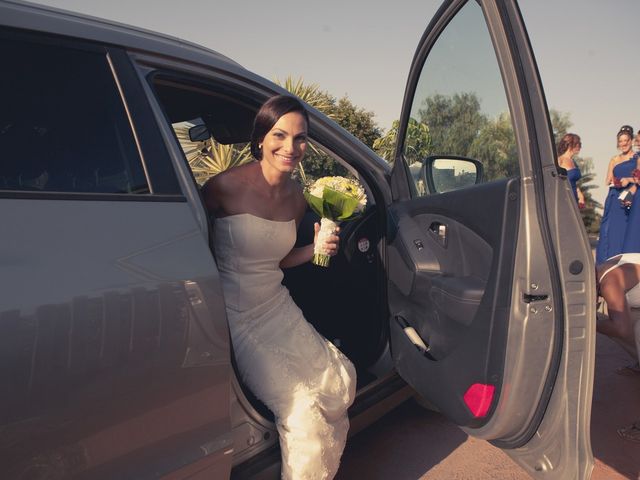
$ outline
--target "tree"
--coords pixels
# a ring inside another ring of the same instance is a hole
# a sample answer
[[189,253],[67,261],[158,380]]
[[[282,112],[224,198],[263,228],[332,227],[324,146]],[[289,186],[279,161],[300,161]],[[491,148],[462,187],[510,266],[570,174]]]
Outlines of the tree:
[[323,113],[331,118],[333,117],[333,111],[336,99],[326,92],[321,90],[317,84],[305,84],[302,78],[295,80],[289,75],[283,82],[277,79],[273,82],[285,89],[290,93],[303,101],[310,106]]
[[549,109],[550,116],[554,138],[554,145],[557,145],[560,139],[568,132],[572,125],[569,113],[564,112],[560,112],[554,109]]
[[338,100],[329,111],[333,119],[340,125],[365,144],[371,148],[376,140],[382,135],[382,131],[377,125],[374,120],[374,113],[358,107],[353,104],[346,95]]
[[[405,156],[410,165],[425,159],[431,153],[432,149],[431,138],[429,129],[427,125],[410,117],[407,127],[405,142]],[[373,143],[373,148],[379,156],[391,163],[393,162],[397,140],[397,136],[399,125],[399,121],[395,120],[387,133],[377,139]]]
[[487,121],[483,126],[469,148],[468,156],[482,161],[484,166],[484,177],[488,180],[511,177],[517,175],[519,170],[517,149],[511,121],[509,114],[505,113],[501,113],[494,121]]
[[433,154],[454,154],[468,157],[469,150],[479,133],[489,120],[481,113],[479,100],[476,93],[468,93],[457,93],[451,96],[436,94],[425,99],[419,112],[419,121],[427,125],[430,133]]
[[174,130],[195,178],[198,184],[202,185],[209,178],[229,168],[247,163],[253,159],[248,144],[234,145],[224,145],[215,141],[212,137],[204,141],[192,141],[189,136],[189,129],[195,125],[188,122],[183,122],[178,124],[174,125]]
[[[407,128],[404,145],[404,155],[414,179],[418,193],[422,195],[425,191],[425,186],[423,181],[420,177],[421,167],[421,163],[431,152],[431,136],[427,125],[410,117]],[[387,133],[374,141],[373,148],[380,157],[391,163],[395,161],[394,157],[398,135],[399,121],[395,120]]]
[[602,209],[602,204],[595,200],[592,194],[592,190],[599,187],[594,184],[595,175],[593,171],[593,160],[590,158],[582,158],[578,157],[575,161],[583,176],[578,180],[577,185],[583,193],[585,200],[585,207],[581,211],[581,216],[587,232],[591,234],[598,234],[602,215],[596,209]]

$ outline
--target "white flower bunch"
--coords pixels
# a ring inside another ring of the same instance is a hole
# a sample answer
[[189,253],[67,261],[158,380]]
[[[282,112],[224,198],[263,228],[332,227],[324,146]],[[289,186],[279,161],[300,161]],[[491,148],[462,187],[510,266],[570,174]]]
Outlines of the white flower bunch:
[[[314,197],[319,198],[324,198],[325,189],[335,192],[340,193],[349,198],[358,200],[353,213],[361,213],[366,206],[367,200],[364,188],[354,179],[338,176],[329,176],[319,178],[308,187],[307,192]],[[321,211],[316,213],[322,215]]]
[[305,188],[304,195],[311,208],[321,217],[321,227],[314,252],[313,263],[325,267],[329,266],[329,256],[321,251],[324,240],[335,231],[339,222],[352,220],[361,214],[366,207],[367,199],[364,189],[356,180],[338,176],[320,178]]

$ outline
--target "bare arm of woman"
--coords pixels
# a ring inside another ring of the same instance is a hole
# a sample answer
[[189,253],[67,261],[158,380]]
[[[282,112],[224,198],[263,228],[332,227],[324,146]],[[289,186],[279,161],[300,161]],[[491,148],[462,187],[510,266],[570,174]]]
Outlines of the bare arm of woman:
[[225,194],[224,191],[224,182],[220,182],[220,174],[209,179],[203,186],[201,190],[205,203],[209,215],[219,215],[223,213],[223,198]]
[[608,165],[606,179],[605,178],[605,183],[608,187],[613,181],[613,171],[615,160],[616,157],[612,157]]
[[580,188],[576,188],[576,191],[578,199],[578,204],[580,208],[584,208],[585,206],[585,198],[583,193]]

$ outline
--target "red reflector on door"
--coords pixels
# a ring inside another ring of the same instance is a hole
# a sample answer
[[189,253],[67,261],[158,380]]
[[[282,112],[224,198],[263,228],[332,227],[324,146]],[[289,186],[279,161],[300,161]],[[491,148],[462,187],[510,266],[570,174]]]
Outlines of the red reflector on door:
[[469,409],[476,418],[484,417],[490,408],[495,390],[495,386],[477,383],[470,386],[464,395],[464,402]]

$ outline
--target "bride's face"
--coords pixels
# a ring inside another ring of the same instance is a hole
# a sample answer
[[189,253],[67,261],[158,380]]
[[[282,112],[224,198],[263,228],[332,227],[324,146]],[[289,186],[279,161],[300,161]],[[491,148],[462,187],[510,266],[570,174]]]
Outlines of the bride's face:
[[297,112],[291,112],[282,116],[278,120],[265,136],[262,143],[262,161],[266,162],[277,171],[285,173],[291,173],[302,159],[305,153],[307,145],[307,125],[304,116]]

